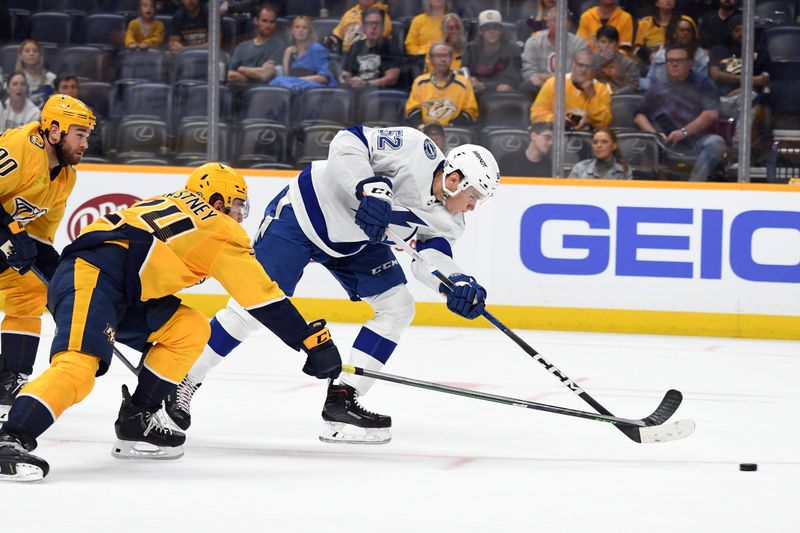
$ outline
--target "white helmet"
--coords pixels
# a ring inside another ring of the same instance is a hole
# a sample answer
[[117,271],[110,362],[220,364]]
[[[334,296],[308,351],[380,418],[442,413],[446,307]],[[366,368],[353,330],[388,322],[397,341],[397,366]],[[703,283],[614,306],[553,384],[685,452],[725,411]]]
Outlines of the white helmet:
[[453,196],[471,187],[477,192],[481,202],[493,196],[495,189],[499,186],[500,178],[499,167],[493,155],[484,147],[473,144],[463,144],[452,149],[447,155],[442,176],[443,186],[445,177],[454,172],[460,172],[462,179],[455,191],[448,191],[447,186],[443,187],[445,196]]

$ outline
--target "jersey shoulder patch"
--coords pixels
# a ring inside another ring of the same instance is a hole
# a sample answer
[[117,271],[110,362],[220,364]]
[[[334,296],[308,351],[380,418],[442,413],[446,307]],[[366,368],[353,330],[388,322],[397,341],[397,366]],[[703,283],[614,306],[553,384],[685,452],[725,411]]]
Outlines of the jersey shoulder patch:
[[423,149],[425,154],[428,159],[434,160],[437,156],[437,150],[435,144],[431,140],[426,138],[423,144]]
[[29,138],[30,143],[37,147],[41,149],[44,149],[44,143],[40,136],[35,134],[31,134]]

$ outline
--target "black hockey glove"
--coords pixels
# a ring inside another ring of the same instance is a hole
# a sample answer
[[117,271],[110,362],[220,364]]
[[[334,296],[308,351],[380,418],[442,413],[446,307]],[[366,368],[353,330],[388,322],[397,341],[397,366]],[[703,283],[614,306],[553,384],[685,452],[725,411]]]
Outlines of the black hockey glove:
[[44,275],[47,280],[52,279],[59,262],[60,256],[53,246],[48,244],[42,243],[38,241],[34,241],[37,249],[37,256],[35,260],[35,265]]
[[35,242],[22,227],[19,222],[15,220],[8,214],[4,214],[0,223],[0,258],[11,267],[23,274],[28,271],[35,260],[37,255],[37,250]]
[[372,244],[378,244],[384,240],[386,230],[390,221],[392,209],[392,195],[391,182],[386,178],[376,176],[358,184],[356,191],[356,197],[361,200],[355,214],[355,222],[364,232]]
[[304,341],[302,348],[307,354],[307,359],[302,371],[307,374],[322,379],[335,379],[341,373],[341,359],[337,348],[332,340],[325,320],[318,320],[309,324],[308,335]]
[[448,279],[456,286],[450,291],[444,284],[440,284],[439,290],[447,295],[447,306],[449,310],[463,317],[471,320],[476,318],[482,314],[485,307],[486,291],[473,277],[463,274],[452,274]]

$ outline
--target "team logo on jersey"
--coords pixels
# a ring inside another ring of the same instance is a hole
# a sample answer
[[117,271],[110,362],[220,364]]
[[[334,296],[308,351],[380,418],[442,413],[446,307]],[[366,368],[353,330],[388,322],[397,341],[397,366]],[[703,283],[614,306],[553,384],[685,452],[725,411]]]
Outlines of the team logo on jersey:
[[436,153],[436,147],[433,142],[429,139],[425,139],[423,148],[425,154],[428,158],[432,160],[436,159],[437,154]]
[[427,115],[431,118],[440,122],[445,122],[445,119],[454,116],[457,111],[457,107],[451,99],[447,98],[442,98],[442,99],[425,102],[422,105]]
[[17,197],[14,199],[15,209],[12,217],[19,222],[23,226],[31,222],[37,218],[47,213],[48,209],[42,209],[21,197]]
[[103,331],[103,332],[107,339],[109,343],[109,344],[114,345],[115,341],[115,339],[116,331],[114,327],[107,323],[106,324],[106,325]]
[[42,139],[37,135],[30,135],[29,137],[29,141],[34,145],[38,147],[43,149],[44,147],[44,143]]

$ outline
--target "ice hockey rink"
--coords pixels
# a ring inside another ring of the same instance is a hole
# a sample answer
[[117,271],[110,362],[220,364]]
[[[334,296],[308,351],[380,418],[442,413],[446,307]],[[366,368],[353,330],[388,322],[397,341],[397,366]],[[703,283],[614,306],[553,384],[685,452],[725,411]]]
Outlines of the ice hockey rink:
[[[110,456],[121,383],[135,384],[131,374],[117,361],[87,400],[71,409],[40,440],[39,452],[51,465],[51,473],[42,483],[1,485],[2,532],[75,531],[247,531],[300,532],[336,531],[509,532],[797,532],[800,526],[797,496],[800,491],[800,395],[796,385],[800,370],[800,342],[715,338],[520,331],[522,337],[618,416],[637,418],[650,414],[668,388],[681,389],[685,401],[672,419],[693,418],[698,428],[689,439],[663,444],[635,444],[610,425],[379,382],[363,402],[365,407],[393,416],[393,442],[382,446],[330,445],[317,440],[325,384],[300,373],[301,356],[284,347],[265,330],[232,353],[197,393],[184,457],[175,461],[119,461]],[[584,410],[591,409],[496,329],[410,327],[386,371],[390,373]],[[339,347],[347,347],[359,329],[353,324],[334,324],[332,330]],[[53,325],[47,319],[36,371],[43,371]],[[757,472],[739,472],[741,462],[758,463]]]

